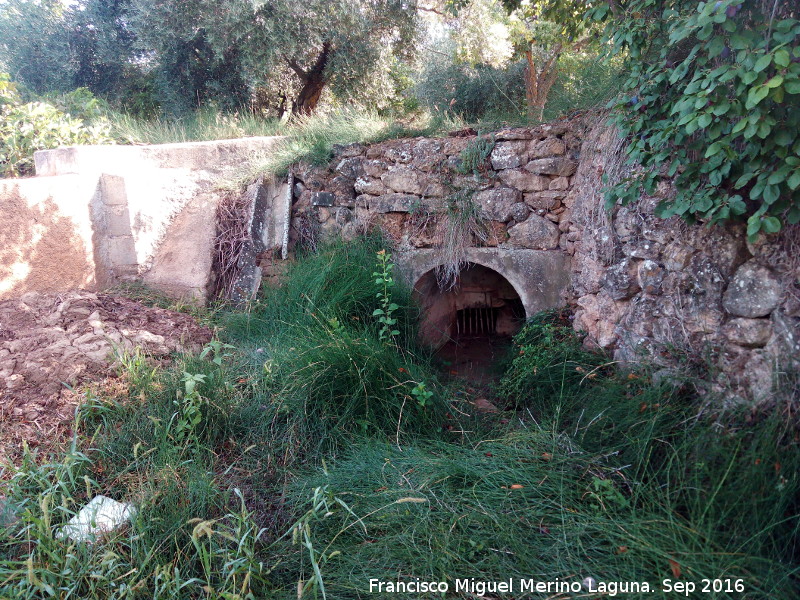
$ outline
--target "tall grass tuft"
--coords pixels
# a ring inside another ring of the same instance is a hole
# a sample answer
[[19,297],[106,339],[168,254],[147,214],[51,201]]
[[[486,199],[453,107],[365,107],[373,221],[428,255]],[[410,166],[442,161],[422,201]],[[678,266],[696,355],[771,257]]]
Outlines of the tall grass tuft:
[[147,144],[161,144],[200,141],[230,139],[253,136],[268,136],[277,135],[281,125],[277,119],[268,119],[245,112],[237,113],[222,112],[211,105],[179,118],[158,117],[146,118],[125,113],[112,113],[110,117],[113,137],[122,143]]
[[[414,433],[433,433],[443,426],[445,402],[427,353],[416,345],[415,314],[410,305],[410,291],[399,283],[391,288],[391,302],[399,306],[393,312],[397,334],[381,338],[375,311],[383,306],[374,272],[378,269],[378,252],[384,247],[380,238],[369,238],[361,244],[335,244],[301,260],[289,270],[283,287],[268,289],[248,315],[232,315],[227,323],[227,334],[244,346],[252,378],[260,381],[253,393],[263,407],[264,439],[281,445],[282,451],[294,454],[332,452],[357,436],[389,436],[397,440]],[[420,388],[434,393],[429,401],[419,395]]]

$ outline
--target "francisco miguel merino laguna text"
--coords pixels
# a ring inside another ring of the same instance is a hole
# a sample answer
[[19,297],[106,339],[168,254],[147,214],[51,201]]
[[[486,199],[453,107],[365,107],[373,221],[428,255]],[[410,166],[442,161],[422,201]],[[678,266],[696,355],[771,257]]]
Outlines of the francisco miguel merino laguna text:
[[[490,593],[578,593],[582,591],[584,584],[578,581],[562,581],[557,578],[552,581],[541,581],[533,579],[510,579],[499,581],[487,581],[474,578],[454,579],[453,591],[481,596]],[[444,581],[426,581],[418,579],[406,581],[382,581],[378,579],[369,579],[369,593],[445,593],[450,591],[451,584]],[[592,580],[590,592],[599,592],[614,596],[618,593],[647,592],[653,591],[648,582],[596,582]]]

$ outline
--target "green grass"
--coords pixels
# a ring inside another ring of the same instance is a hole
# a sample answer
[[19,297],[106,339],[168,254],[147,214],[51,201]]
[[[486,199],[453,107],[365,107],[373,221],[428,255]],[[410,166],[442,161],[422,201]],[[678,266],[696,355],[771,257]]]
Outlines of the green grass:
[[145,118],[122,113],[111,113],[109,119],[112,124],[112,136],[121,143],[158,144],[229,139],[254,136],[267,136],[278,135],[280,124],[277,119],[268,119],[245,112],[237,113],[224,113],[212,107],[205,107],[183,117],[177,118],[160,117],[152,118]]
[[[398,284],[390,288],[399,332],[381,340],[375,309],[381,307],[377,255],[384,242],[372,237],[360,243],[329,246],[295,261],[280,288],[266,289],[248,312],[217,315],[222,339],[203,356],[178,357],[172,367],[154,366],[138,353],[123,360],[130,385],[127,398],[89,398],[76,415],[76,438],[70,453],[48,459],[30,454],[15,470],[3,493],[20,520],[0,530],[0,598],[297,598],[299,586],[305,598],[368,598],[369,578],[406,582],[416,577],[455,584],[456,578],[562,580],[649,581],[653,594],[627,594],[628,598],[673,598],[660,591],[660,580],[717,578],[742,579],[747,594],[690,594],[694,598],[794,599],[800,594],[799,538],[800,459],[797,424],[787,417],[796,381],[785,381],[785,397],[768,410],[743,414],[710,410],[717,404],[680,384],[654,385],[645,372],[630,375],[617,371],[606,357],[583,350],[563,313],[538,315],[516,338],[497,393],[515,412],[493,418],[467,418],[463,395],[439,382],[427,353],[418,347],[409,290]],[[54,532],[98,492],[136,504],[139,512],[130,525],[97,544],[85,546],[58,539]],[[433,394],[422,403],[413,391],[421,382]]]

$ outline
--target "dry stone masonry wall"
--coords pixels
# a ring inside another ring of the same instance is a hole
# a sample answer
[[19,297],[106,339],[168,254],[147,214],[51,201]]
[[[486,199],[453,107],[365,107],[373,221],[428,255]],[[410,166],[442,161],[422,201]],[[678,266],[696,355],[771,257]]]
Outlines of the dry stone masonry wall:
[[442,244],[442,229],[435,225],[446,216],[448,205],[458,208],[458,202],[467,198],[480,210],[486,225],[485,240],[474,239],[475,246],[545,250],[566,249],[567,241],[561,241],[560,224],[568,210],[572,177],[578,166],[581,124],[567,122],[533,128],[505,129],[485,138],[496,142],[484,164],[473,172],[464,169],[465,156],[480,140],[475,136],[428,139],[423,138],[395,140],[367,147],[358,143],[340,148],[334,161],[328,168],[298,166],[295,173],[294,237],[301,239],[317,229],[324,238],[340,234],[350,238],[371,225],[378,225],[402,250],[435,247]]
[[[350,238],[376,225],[402,252],[441,247],[444,228],[438,227],[462,198],[470,198],[484,222],[486,235],[472,237],[472,246],[508,251],[537,250],[570,256],[570,286],[562,301],[575,309],[574,328],[587,333],[586,343],[613,353],[614,359],[627,364],[646,356],[660,366],[659,376],[676,377],[689,371],[712,375],[715,387],[731,396],[767,398],[775,377],[800,365],[800,230],[796,226],[754,244],[748,243],[742,225],[717,226],[689,225],[677,218],[662,220],[653,215],[657,203],[673,194],[670,180],[663,178],[655,194],[607,212],[602,187],[630,174],[624,163],[622,139],[596,115],[529,128],[506,129],[481,139],[474,135],[396,140],[368,146],[355,144],[339,148],[329,167],[296,166],[292,234],[295,243],[339,235]],[[482,145],[492,150],[474,170],[463,167]]]

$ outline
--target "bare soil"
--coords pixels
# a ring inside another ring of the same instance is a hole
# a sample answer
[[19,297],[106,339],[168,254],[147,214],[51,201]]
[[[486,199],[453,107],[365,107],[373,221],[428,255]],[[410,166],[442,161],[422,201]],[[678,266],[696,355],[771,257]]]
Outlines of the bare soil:
[[138,348],[154,360],[167,360],[174,352],[197,352],[211,337],[211,330],[200,325],[189,315],[155,307],[149,307],[127,298],[87,292],[72,292],[59,294],[30,293],[13,300],[0,301],[0,465],[18,460],[24,440],[32,448],[53,449],[70,436],[76,407],[85,397],[86,386],[93,383],[111,387],[118,376],[119,357]]

